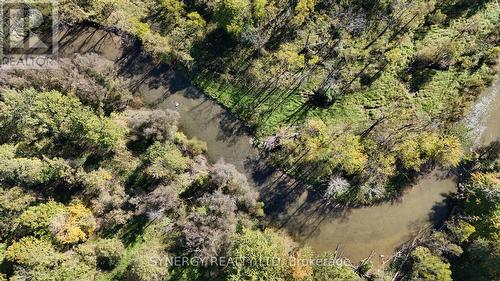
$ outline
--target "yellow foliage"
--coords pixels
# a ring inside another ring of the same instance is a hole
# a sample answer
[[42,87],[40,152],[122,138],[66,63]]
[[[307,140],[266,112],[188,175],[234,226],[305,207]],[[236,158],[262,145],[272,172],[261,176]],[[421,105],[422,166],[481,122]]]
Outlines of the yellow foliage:
[[254,0],[253,3],[253,14],[256,20],[259,20],[263,18],[266,14],[266,12],[267,0]]
[[471,178],[473,183],[477,185],[484,186],[491,186],[500,185],[500,177],[499,173],[486,173],[476,172],[471,174]]
[[315,0],[298,0],[298,1],[295,8],[295,15],[293,21],[293,23],[297,26],[299,26],[304,23],[304,22],[309,16],[314,9],[315,4]]
[[446,165],[453,166],[458,165],[463,157],[464,153],[462,145],[459,140],[455,137],[451,136],[447,136],[442,139],[440,150],[440,158],[442,163]]
[[65,222],[61,229],[57,232],[56,237],[61,243],[66,244],[73,244],[86,241],[89,237],[94,231],[96,227],[96,222],[90,210],[78,201],[69,205],[66,209],[67,213]]
[[131,25],[131,32],[140,38],[144,38],[148,36],[151,32],[150,26],[146,23],[141,22],[138,18],[134,17],[133,17],[129,19],[129,21]]
[[82,242],[87,240],[87,235],[79,228],[73,225],[67,224],[63,226],[63,228],[56,234],[56,238],[64,244],[75,244],[79,242]]
[[10,245],[5,252],[5,256],[6,260],[23,265],[28,266],[44,265],[46,266],[54,263],[57,258],[56,252],[54,250],[50,242],[42,239],[38,239],[34,237],[28,236],[29,237],[24,237]]
[[463,148],[458,138],[451,136],[440,136],[434,133],[430,133],[428,134],[424,134],[420,136],[414,136],[398,145],[397,151],[402,162],[405,168],[419,171],[421,165],[429,161],[433,160],[444,166],[455,166],[459,164],[464,154]]
[[188,19],[187,22],[188,27],[192,28],[196,30],[200,30],[205,29],[207,24],[203,17],[198,13],[196,12],[191,12],[186,15],[187,19]]
[[440,140],[439,135],[438,135],[434,133],[429,133],[431,134],[425,134],[421,137],[420,141],[420,145],[423,153],[428,156],[430,157],[434,157],[438,152],[439,148],[439,144]]
[[410,139],[403,142],[399,147],[399,151],[401,159],[405,168],[414,170],[419,172],[421,165],[425,162],[421,158],[419,143],[414,139]]
[[338,165],[349,174],[353,174],[361,171],[365,166],[367,161],[367,157],[363,151],[363,147],[360,141],[360,137],[349,134],[343,134],[336,139],[331,146],[332,149],[330,159],[334,165]]
[[286,43],[288,44],[283,44],[279,50],[276,54],[277,59],[287,68],[291,71],[293,71],[301,69],[305,66],[305,56],[302,54],[298,54],[298,53],[295,49],[295,48],[292,44]]
[[305,250],[297,252],[293,254],[293,258],[291,264],[291,271],[293,280],[297,280],[297,281],[309,279],[312,275],[313,273],[313,269],[310,262],[308,261],[311,259],[312,253],[306,248]]

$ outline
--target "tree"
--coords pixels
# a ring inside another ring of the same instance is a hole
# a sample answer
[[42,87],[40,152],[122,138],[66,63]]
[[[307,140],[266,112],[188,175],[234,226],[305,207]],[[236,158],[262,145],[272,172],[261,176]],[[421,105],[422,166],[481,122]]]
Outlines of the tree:
[[206,262],[212,258],[222,255],[227,252],[228,248],[231,243],[233,235],[236,230],[236,216],[235,218],[236,205],[234,199],[227,195],[222,194],[220,191],[216,191],[212,194],[208,194],[199,199],[198,205],[199,207],[188,216],[187,221],[182,230],[186,249],[193,255]]
[[24,237],[17,241],[11,244],[7,249],[5,253],[5,258],[9,261],[21,265],[29,267],[42,266],[51,266],[55,265],[58,259],[58,255],[49,241],[27,236],[29,237]]
[[188,169],[191,162],[189,158],[185,157],[176,146],[168,142],[160,143],[162,142],[156,142],[147,149],[145,156],[145,161],[147,165],[145,172],[150,177],[155,180],[159,180],[163,179],[168,180],[172,180],[174,176]]
[[162,19],[162,22],[168,30],[170,27],[179,23],[184,12],[184,2],[177,0],[159,0],[158,3],[158,7],[160,11]]
[[18,234],[31,234],[40,237],[50,238],[53,237],[58,243],[67,244],[73,244],[87,240],[95,229],[96,225],[95,219],[90,211],[79,202],[74,202],[67,206],[57,202],[49,201],[49,202],[30,207],[18,217],[17,224]]
[[127,269],[126,276],[127,280],[136,281],[161,281],[166,279],[169,275],[168,269],[165,264],[168,257],[166,253],[163,250],[161,245],[155,241],[151,241],[146,243],[136,252],[134,254]]
[[[498,239],[500,236],[500,202],[499,181],[498,172],[494,172],[499,169],[498,168],[490,172],[480,170],[472,173],[470,179],[464,183],[465,190],[467,197],[465,201],[465,213],[472,218],[472,222],[476,230],[478,235],[487,238],[494,238]],[[497,165],[498,160],[492,164]]]
[[303,24],[309,16],[314,10],[315,4],[315,0],[298,0],[296,5],[295,8],[295,15],[293,19],[293,21],[294,25],[299,26]]
[[258,194],[248,183],[247,178],[237,170],[234,165],[224,163],[222,160],[215,163],[210,171],[207,184],[213,189],[219,190],[226,194],[234,197],[239,207],[251,212],[255,212],[256,210]]
[[[299,127],[297,135],[289,132],[281,142],[282,147],[280,153],[283,157],[286,163],[290,163],[296,165],[300,164],[305,167],[309,168],[312,174],[311,179],[315,180],[322,177],[329,176],[336,170],[341,170],[348,174],[356,174],[362,172],[367,160],[360,137],[348,133],[344,133],[340,135],[333,135],[334,128],[327,126],[322,120],[315,118],[307,119],[304,125]],[[295,159],[299,159],[298,164]]]
[[35,70],[26,70],[6,71],[2,73],[4,79],[1,79],[0,86],[8,86],[19,90],[31,88],[32,87],[39,91],[52,90],[52,89],[67,93],[74,93],[84,105],[90,106],[94,111],[100,114],[110,115],[113,111],[123,111],[133,97],[128,89],[128,80],[118,76],[117,70],[112,61],[107,60],[93,52],[88,54],[77,54],[71,58],[62,58],[58,60],[58,68],[50,71],[41,73]]
[[465,250],[459,261],[453,265],[453,272],[457,279],[458,280],[476,280],[480,281],[495,280],[500,274],[500,270],[498,266],[500,259],[500,243],[499,239],[487,239],[480,237],[473,241]]
[[59,217],[55,217],[56,220],[51,223],[51,230],[54,234],[57,241],[64,244],[74,244],[86,241],[96,228],[96,221],[91,211],[79,202],[73,202],[68,206],[66,208],[66,214],[62,222]]
[[175,142],[180,148],[182,152],[188,154],[193,157],[196,156],[200,155],[207,152],[208,148],[207,143],[203,141],[196,138],[189,139],[181,132],[177,132],[175,135]]
[[46,183],[47,180],[45,171],[48,169],[47,165],[41,160],[37,158],[17,158],[7,159],[3,158],[5,159],[0,159],[0,180],[8,184],[22,184],[28,186],[33,186]]
[[354,271],[350,266],[337,264],[340,259],[335,253],[326,252],[317,258],[326,262],[323,264],[317,264],[313,265],[313,280],[318,281],[349,281],[362,280]]
[[425,247],[420,246],[412,251],[411,255],[413,262],[412,272],[411,276],[411,280],[442,281],[452,281],[451,275],[450,264],[442,261],[440,257],[432,255],[431,251]]
[[20,214],[28,208],[35,200],[35,196],[30,192],[24,192],[20,187],[15,187],[8,189],[4,189],[0,187],[0,241],[6,238],[6,237],[11,231],[14,226],[14,222]]
[[47,268],[44,272],[37,269],[33,270],[31,274],[33,280],[71,280],[92,281],[96,280],[97,270],[86,263],[79,260],[79,257],[71,254],[65,254],[62,258],[59,265],[54,268]]
[[10,280],[25,280],[25,279],[37,281],[48,280],[76,280],[89,281],[94,280],[96,274],[95,270],[85,263],[81,262],[78,257],[68,253],[63,254],[56,252],[49,241],[32,237],[25,237],[15,242],[7,248],[6,255],[6,259],[14,264],[14,271]]
[[435,133],[423,133],[418,136],[413,136],[408,139],[403,141],[397,145],[397,149],[399,156],[404,168],[411,170],[420,171],[420,167],[424,164],[434,161],[444,166],[454,166],[458,165],[464,154],[463,148],[461,142],[457,137],[450,135],[439,135]]
[[[14,91],[7,91],[2,93],[2,101],[0,107],[5,108],[0,114],[1,131],[6,141],[14,141],[31,144],[30,148],[39,151],[46,151],[56,154],[63,152],[70,153],[85,151],[99,152],[104,153],[112,150],[119,140],[123,138],[124,129],[120,127],[110,118],[97,116],[88,108],[83,106],[77,98],[72,96],[66,96],[56,91],[40,92],[31,89],[20,92]],[[62,148],[60,140],[65,140]]]
[[100,239],[96,241],[94,246],[96,258],[97,265],[101,268],[107,270],[114,268],[122,258],[125,252],[124,244],[119,240],[115,238],[109,238],[107,239]]
[[268,0],[253,0],[252,3],[252,12],[254,20],[258,22],[264,18],[266,14],[266,7],[268,4]]
[[136,136],[147,141],[161,141],[172,140],[177,131],[177,125],[179,117],[180,117],[178,113],[167,109],[168,110],[128,110],[126,113],[128,117],[128,124]]
[[251,15],[251,8],[249,0],[221,0],[216,2],[215,10],[214,15],[215,21],[228,32],[233,35],[238,36],[242,33]]
[[146,195],[141,195],[132,199],[131,201],[136,207],[136,214],[145,214],[151,219],[157,219],[161,218],[165,215],[170,211],[174,210],[180,203],[178,196],[178,192],[177,188],[171,185],[160,185],[151,192]]
[[73,170],[71,166],[64,160],[60,158],[55,158],[51,159],[47,158],[41,159],[35,157],[29,158],[11,158],[7,156],[0,160],[0,180],[9,185],[21,184],[28,187],[36,187],[54,182],[68,184],[70,185],[74,183]]
[[290,269],[288,265],[289,255],[289,247],[288,242],[284,237],[269,229],[262,231],[257,230],[243,229],[242,233],[237,236],[229,253],[231,258],[239,262],[231,264],[226,268],[227,280],[235,281],[252,280],[290,280]]
[[328,183],[328,185],[324,195],[325,198],[331,200],[331,199],[335,199],[344,195],[348,192],[350,187],[350,183],[345,179],[337,175],[331,177]]
[[19,216],[16,223],[17,225],[17,229],[19,234],[30,234],[38,236],[46,236],[50,234],[50,229],[51,225],[57,217],[64,218],[66,211],[65,207],[63,204],[53,201],[49,201],[49,202],[30,207]]
[[130,215],[130,214],[122,209],[123,205],[127,202],[128,196],[125,191],[123,183],[109,171],[100,167],[99,169],[88,173],[81,171],[77,172],[77,177],[83,188],[83,199],[88,204],[92,206],[93,213],[101,217],[100,226],[109,229],[115,226],[125,224]]

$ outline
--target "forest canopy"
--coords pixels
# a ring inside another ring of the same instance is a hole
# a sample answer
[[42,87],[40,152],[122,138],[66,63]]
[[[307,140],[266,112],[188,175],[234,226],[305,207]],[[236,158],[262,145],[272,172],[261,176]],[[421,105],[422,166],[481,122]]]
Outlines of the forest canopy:
[[[114,99],[90,96],[87,87],[100,89],[105,94],[114,90],[99,86],[119,83],[126,89],[130,88],[129,81],[112,72],[105,81],[94,76],[85,76],[86,69],[79,66],[91,60],[100,65],[107,65],[107,60],[95,54],[76,54],[60,60],[81,80],[71,81],[64,79],[64,72],[53,71],[51,79],[26,79],[34,76],[34,70],[4,72],[0,93],[0,280],[106,280],[207,280],[215,277],[230,280],[246,280],[251,276],[266,276],[267,280],[311,279],[314,271],[311,267],[293,266],[288,261],[302,253],[312,258],[313,252],[296,244],[287,234],[262,224],[263,204],[258,201],[258,194],[243,175],[232,165],[221,161],[210,163],[206,158],[207,145],[202,141],[186,137],[177,127],[179,114],[173,111],[145,108],[134,108],[126,101],[132,99],[128,90],[114,92]],[[281,261],[274,267],[238,263],[228,267],[214,265],[208,261],[218,257],[242,258],[251,255],[255,264],[264,258],[280,257]],[[352,265],[336,265],[330,269],[339,279],[357,276]],[[202,263],[175,266],[167,262],[174,257],[197,259]]]
[[[314,187],[324,201],[344,206],[366,205],[398,197],[408,183],[436,167],[459,170],[459,191],[452,198],[456,211],[440,229],[434,229],[400,253],[385,270],[373,270],[370,260],[327,265],[290,263],[298,259],[343,260],[339,252],[316,253],[267,223],[258,192],[235,166],[221,160],[211,164],[206,155],[208,147],[202,140],[187,137],[179,128],[179,112],[140,106],[130,82],[120,74],[113,63],[97,54],[73,54],[58,58],[59,68],[53,71],[17,70],[0,71],[0,280],[130,280],[295,280],[299,281],[348,280],[498,280],[500,229],[498,141],[476,153],[468,153],[472,134],[461,121],[481,93],[495,78],[499,53],[499,4],[493,0],[296,0],[60,0],[60,11],[63,24],[92,24],[140,42],[140,47],[158,63],[166,64],[184,74],[205,93],[237,116],[255,134],[255,143],[271,165]],[[173,257],[185,257],[206,262],[179,267],[165,263]],[[221,257],[248,261],[217,267],[205,261]],[[262,259],[279,259],[279,263],[261,264]]]
[[[117,27],[138,37],[146,50],[160,61],[177,64],[202,90],[236,114],[252,128],[263,151],[269,152],[275,165],[321,187],[327,194],[329,182],[341,176],[350,184],[349,194],[335,194],[335,200],[357,204],[367,204],[394,196],[408,180],[436,165],[447,167],[458,165],[469,137],[459,121],[466,115],[472,103],[493,78],[499,53],[499,15],[496,1],[474,1],[452,0],[441,1],[345,0],[302,0],[294,1],[268,0],[182,0],[142,1],[123,0],[115,3],[103,0],[89,2],[66,0],[64,15],[68,21],[92,20],[107,26]],[[337,155],[336,148],[346,149]]]

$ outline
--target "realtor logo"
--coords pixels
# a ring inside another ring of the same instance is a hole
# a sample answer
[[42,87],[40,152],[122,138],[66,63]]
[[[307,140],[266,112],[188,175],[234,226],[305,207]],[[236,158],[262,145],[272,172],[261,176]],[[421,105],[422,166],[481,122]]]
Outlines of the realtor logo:
[[55,2],[51,1],[19,0],[15,1],[11,0],[0,0],[0,33],[0,38],[1,42],[0,49],[0,69],[44,69],[58,67],[54,59],[57,54],[58,48],[55,33],[57,26],[57,7]]

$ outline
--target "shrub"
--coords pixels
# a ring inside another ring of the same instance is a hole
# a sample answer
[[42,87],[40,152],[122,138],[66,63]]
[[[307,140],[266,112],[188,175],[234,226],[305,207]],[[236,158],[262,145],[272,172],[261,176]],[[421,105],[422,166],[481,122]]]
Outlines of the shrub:
[[118,263],[124,254],[125,250],[123,243],[119,240],[115,238],[108,239],[100,239],[95,242],[95,249],[97,264],[100,268],[108,270],[114,268]]

